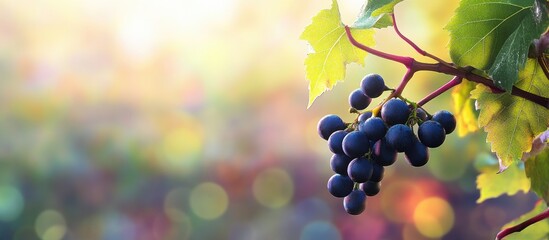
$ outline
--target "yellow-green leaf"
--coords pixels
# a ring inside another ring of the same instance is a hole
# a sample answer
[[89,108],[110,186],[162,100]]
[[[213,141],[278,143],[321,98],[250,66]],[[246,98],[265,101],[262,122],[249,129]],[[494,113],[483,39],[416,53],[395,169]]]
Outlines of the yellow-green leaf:
[[393,21],[389,14],[393,13],[395,5],[403,1],[401,0],[371,0],[364,4],[360,13],[357,19],[353,25],[353,27],[360,28],[382,28],[393,25]]
[[[509,235],[504,238],[506,240],[544,240],[549,239],[549,222],[548,218],[536,223],[531,225],[519,232],[513,233]],[[502,230],[516,225],[521,223],[531,218],[544,211],[547,207],[542,202],[538,202],[535,206],[533,210],[506,224],[502,228]]]
[[545,1],[535,0],[460,0],[460,6],[446,28],[450,31],[450,42],[449,47],[452,60],[459,66],[472,66],[478,69],[487,70],[496,85],[510,91],[512,87],[517,81],[517,77],[526,62],[530,44],[544,32],[548,25],[547,9]]
[[462,137],[477,130],[478,130],[477,114],[474,108],[474,100],[470,96],[470,92],[476,87],[476,83],[469,81],[464,81],[454,88],[451,95],[454,103],[454,114],[456,118],[458,136]]
[[[312,23],[306,27],[300,38],[308,41],[314,51],[308,54],[305,60],[306,70],[306,75],[309,80],[309,100],[308,107],[310,107],[314,100],[325,91],[331,89],[338,81],[342,81],[345,77],[346,65],[353,62],[363,65],[366,52],[355,47],[351,44],[346,35],[343,23],[341,21],[337,0],[333,0],[331,9],[322,10],[312,19]],[[373,30],[369,29],[350,29],[353,36],[364,45],[370,46],[374,45]]]
[[480,203],[488,199],[499,197],[501,195],[506,194],[511,196],[519,192],[519,191],[528,192],[530,188],[530,181],[526,176],[524,170],[520,168],[515,164],[512,164],[505,172],[498,173],[498,169],[497,167],[485,169],[482,173],[477,176],[477,187],[480,191],[480,196],[476,203]]
[[532,189],[538,196],[542,198],[547,202],[549,202],[549,149],[544,149],[542,152],[535,156],[530,158],[525,161],[525,168],[527,177],[531,180]]
[[[529,152],[531,148],[533,140],[538,134],[546,130],[549,123],[549,110],[537,104],[523,98],[512,95],[508,92],[497,94],[492,93],[489,88],[479,84],[476,89],[471,92],[471,96],[477,100],[477,106],[480,110],[478,121],[480,127],[484,127],[484,129],[487,133],[487,142],[491,142],[491,149],[499,158],[501,167],[507,166],[516,161],[520,160],[524,152]],[[548,97],[549,93],[548,81],[537,61],[530,59],[526,63],[525,68],[519,72],[519,80],[515,86],[521,89],[541,96]]]

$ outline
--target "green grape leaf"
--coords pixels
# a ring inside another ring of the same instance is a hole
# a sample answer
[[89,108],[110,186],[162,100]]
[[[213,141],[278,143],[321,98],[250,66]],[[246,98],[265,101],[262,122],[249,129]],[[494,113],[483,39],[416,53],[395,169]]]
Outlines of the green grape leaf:
[[353,25],[354,28],[368,29],[373,27],[376,28],[382,28],[394,25],[393,24],[392,18],[388,15],[394,11],[394,6],[403,0],[371,0],[364,4],[360,13],[357,19]]
[[[549,110],[535,103],[520,97],[514,96],[507,92],[498,94],[492,93],[488,87],[478,84],[476,89],[471,92],[471,96],[476,99],[477,106],[480,110],[478,121],[480,127],[484,127],[484,131],[487,132],[487,142],[491,142],[491,150],[496,153],[500,162],[500,166],[502,170],[512,163],[520,160],[524,152],[530,152],[534,138],[540,133],[546,130],[549,123]],[[519,80],[515,86],[523,90],[545,97],[549,97],[549,89],[547,86],[548,81],[543,72],[540,65],[533,59],[529,59],[526,63],[525,68],[519,72]]]
[[[536,240],[549,239],[549,219],[545,219],[541,221],[531,225],[524,229],[519,232],[513,233],[505,237],[505,240]],[[533,210],[506,224],[502,228],[502,230],[519,224],[531,218],[544,211],[547,207],[540,200],[535,206]]]
[[545,31],[549,23],[545,1],[535,0],[462,0],[454,16],[446,27],[450,32],[450,54],[453,62],[461,66],[472,66],[478,69],[486,70],[496,85],[510,91],[518,79],[519,70],[523,68],[527,58],[530,44]]
[[525,161],[525,169],[527,177],[530,179],[532,189],[537,195],[545,200],[545,202],[549,202],[549,149],[545,149],[539,154],[533,157],[529,158]]
[[530,188],[530,182],[522,169],[515,164],[512,164],[505,172],[498,173],[498,167],[484,169],[482,173],[477,176],[477,187],[480,191],[480,196],[476,203],[480,203],[488,199],[499,197],[501,195],[506,194],[511,196],[517,194],[519,191],[528,192]]
[[[353,62],[364,65],[364,60],[366,56],[366,52],[356,48],[350,42],[346,36],[344,26],[341,21],[339,8],[336,0],[333,0],[331,9],[322,10],[312,19],[312,23],[306,27],[300,38],[308,41],[313,50],[305,59],[306,71],[306,75],[309,80],[309,100],[308,107],[310,107],[315,99],[324,92],[331,89],[338,81],[342,81],[345,77],[346,64]],[[373,38],[374,31],[371,29],[351,29],[353,36],[363,44],[369,46],[373,46],[375,42]]]
[[458,136],[462,137],[470,133],[474,132],[478,130],[477,114],[474,108],[474,100],[470,97],[470,93],[476,86],[475,82],[468,81],[464,81],[454,88],[451,94],[454,104],[454,115],[456,119]]

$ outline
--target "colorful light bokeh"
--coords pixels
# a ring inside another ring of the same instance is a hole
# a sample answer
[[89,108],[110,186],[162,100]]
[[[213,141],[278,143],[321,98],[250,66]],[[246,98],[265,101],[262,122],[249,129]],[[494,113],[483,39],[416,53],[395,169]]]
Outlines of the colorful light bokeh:
[[[412,168],[403,158],[385,172],[380,195],[368,198],[366,213],[351,217],[343,211],[342,200],[332,197],[326,192],[326,182],[332,174],[329,165],[330,154],[325,141],[316,136],[317,120],[327,114],[338,114],[348,121],[355,117],[348,113],[347,97],[366,73],[376,72],[385,77],[388,85],[395,86],[406,69],[368,55],[366,68],[349,65],[346,81],[320,97],[310,109],[306,109],[308,95],[303,63],[308,47],[298,36],[316,12],[330,5],[330,1],[308,1],[177,0],[62,0],[22,1],[0,0],[0,239],[42,240],[80,239],[377,239],[489,239],[505,223],[531,208],[535,199],[532,194],[500,198],[476,206],[475,164],[490,157],[482,133],[464,138],[450,135],[442,148],[432,150],[428,167]],[[458,1],[411,0],[400,3],[396,9],[403,33],[439,57],[448,58],[446,47],[448,36],[443,29]],[[449,77],[419,72],[404,94],[416,101],[442,84]],[[417,55],[388,29],[382,29],[376,37],[378,49],[405,55]],[[340,1],[343,20],[352,21],[363,1]],[[427,104],[427,110],[451,109],[449,93],[439,101]]]

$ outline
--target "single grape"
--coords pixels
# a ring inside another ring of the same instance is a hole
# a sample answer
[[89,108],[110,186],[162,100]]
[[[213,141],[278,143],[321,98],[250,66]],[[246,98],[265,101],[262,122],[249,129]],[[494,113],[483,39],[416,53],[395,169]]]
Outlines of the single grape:
[[365,121],[372,116],[372,112],[370,111],[366,111],[368,112],[365,112],[360,115],[359,114],[358,121],[359,122],[363,122]]
[[379,182],[383,179],[384,175],[384,167],[374,162],[372,164],[372,174],[368,181]]
[[371,140],[376,141],[384,137],[386,133],[387,129],[387,127],[382,119],[378,117],[368,118],[365,122],[361,122],[358,127],[358,130],[366,133],[367,137]]
[[361,82],[361,88],[360,88],[364,93],[366,95],[370,97],[371,98],[376,98],[380,96],[386,88],[383,78],[380,75],[376,74],[369,74],[365,76]]
[[362,183],[359,186],[359,188],[368,196],[374,196],[378,194],[380,190],[380,182],[370,181],[366,181],[368,182]]
[[409,149],[405,153],[405,157],[408,162],[413,166],[415,167],[419,167],[424,165],[428,162],[429,158],[429,155],[428,148],[419,141],[414,141],[414,146]]
[[366,194],[362,190],[358,189],[352,191],[349,195],[345,197],[343,202],[344,208],[346,212],[352,215],[357,215],[361,213],[365,210],[366,200]]
[[441,124],[445,130],[445,133],[448,134],[452,133],[455,129],[456,127],[456,120],[453,114],[445,110],[443,110],[436,112],[433,116],[432,120],[433,120]]
[[403,101],[397,98],[393,98],[386,102],[382,107],[381,111],[381,115],[382,119],[386,122],[386,124],[390,126],[398,124],[405,124],[407,121],[410,114],[410,109],[407,104]]
[[327,186],[328,190],[334,197],[338,197],[340,198],[344,197],[348,195],[352,192],[354,186],[354,182],[347,176],[342,175],[338,174],[334,174],[328,181]]
[[397,151],[388,144],[385,139],[380,139],[374,144],[373,151],[373,160],[378,164],[382,166],[389,166],[395,163],[397,159]]
[[328,139],[328,145],[331,152],[338,154],[343,154],[344,152],[343,153],[342,143],[344,138],[347,134],[347,132],[343,130],[339,130],[333,133],[332,133]]
[[338,130],[344,130],[347,126],[339,116],[335,115],[331,114],[333,115],[327,115],[320,119],[318,123],[317,128],[319,134],[323,139],[328,140],[329,136],[333,133]]
[[419,126],[418,131],[418,136],[420,141],[426,146],[431,148],[435,148],[441,146],[445,139],[445,131],[443,127],[437,122],[432,120],[428,120]]
[[330,161],[330,165],[332,170],[336,173],[343,175],[347,175],[347,169],[349,164],[353,159],[344,154],[335,154],[331,157]]
[[401,124],[397,124],[389,128],[386,134],[385,138],[388,144],[398,152],[404,152],[413,146],[413,141],[417,139],[413,132],[411,128],[405,125]]
[[373,169],[373,165],[370,160],[364,157],[360,157],[355,159],[350,162],[347,170],[348,176],[355,182],[361,183],[369,180],[372,175]]
[[368,152],[370,145],[369,139],[368,138],[364,132],[356,131],[355,131],[348,133],[344,138],[342,144],[344,153],[348,156],[354,158],[361,156]]
[[416,117],[420,119],[421,121],[425,121],[428,120],[428,116],[426,112],[421,108],[417,108],[416,111]]
[[372,99],[364,94],[360,89],[356,89],[356,90],[352,92],[349,96],[349,102],[350,106],[358,110],[362,110],[368,107],[369,104],[371,103]]

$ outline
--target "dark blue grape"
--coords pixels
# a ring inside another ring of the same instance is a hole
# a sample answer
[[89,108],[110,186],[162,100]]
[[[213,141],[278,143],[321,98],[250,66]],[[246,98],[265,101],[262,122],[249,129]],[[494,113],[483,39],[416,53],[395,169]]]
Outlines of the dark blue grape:
[[347,175],[347,171],[349,163],[353,160],[353,159],[344,154],[334,154],[331,158],[330,163],[331,169],[336,173],[343,175]]
[[370,145],[370,144],[369,140],[364,132],[356,131],[355,131],[348,133],[344,138],[342,143],[344,153],[348,156],[354,158],[361,156],[368,152]]
[[334,197],[338,197],[340,198],[344,197],[348,195],[352,192],[354,186],[354,182],[347,176],[342,175],[338,174],[334,174],[328,181],[327,186],[328,190]]
[[358,110],[362,110],[368,107],[372,100],[371,98],[365,95],[364,94],[360,89],[356,89],[356,90],[352,92],[349,96],[349,102],[350,106]]
[[387,127],[382,119],[378,117],[368,118],[365,122],[361,122],[358,127],[358,130],[366,133],[367,137],[371,140],[376,141],[384,137],[386,133],[387,129]]
[[359,187],[367,196],[374,196],[378,194],[380,190],[380,182],[368,181],[360,184]]
[[405,125],[401,124],[397,124],[389,128],[386,134],[385,138],[388,144],[398,152],[404,152],[413,146],[413,142],[417,139],[413,132],[411,128]]
[[418,118],[422,121],[424,121],[428,120],[428,116],[426,112],[421,108],[417,108],[416,111],[416,117]]
[[453,114],[445,110],[443,110],[436,112],[433,116],[432,120],[433,120],[441,124],[445,130],[445,133],[448,134],[452,133],[455,129],[456,127],[456,120]]
[[342,143],[344,138],[347,134],[347,132],[343,130],[339,130],[331,134],[328,140],[328,145],[331,152],[338,154],[343,154],[344,152],[343,153]]
[[432,120],[428,120],[419,126],[418,131],[418,136],[420,141],[426,146],[431,148],[435,148],[441,146],[445,139],[445,131],[443,127],[437,122]]
[[374,162],[372,164],[373,169],[372,170],[372,174],[369,180],[370,181],[376,182],[380,182],[383,179],[384,175],[384,167]]
[[333,133],[338,130],[344,130],[347,126],[339,116],[335,115],[331,114],[333,115],[327,115],[320,119],[318,123],[317,128],[319,134],[323,139],[328,140],[329,136]]
[[349,164],[347,172],[349,177],[355,182],[361,183],[369,180],[372,175],[373,170],[373,166],[372,162],[368,159],[364,157],[360,157],[351,161]]
[[344,208],[346,212],[352,215],[358,215],[364,211],[365,210],[366,200],[366,194],[361,190],[357,189],[352,191],[349,195],[345,197],[343,202]]
[[369,96],[371,98],[376,98],[380,96],[386,88],[383,78],[380,75],[376,74],[369,74],[365,76],[361,82],[361,89],[365,95]]
[[414,144],[412,148],[408,149],[409,150],[405,152],[405,157],[408,162],[413,166],[415,167],[419,167],[424,165],[428,162],[429,158],[429,152],[427,147],[420,142],[418,141],[414,141]]
[[377,141],[374,145],[373,150],[373,160],[378,164],[382,166],[389,166],[395,163],[397,159],[397,151],[388,144],[385,139],[382,139]]
[[397,124],[405,124],[407,121],[410,114],[410,109],[407,104],[403,101],[397,98],[393,98],[388,101],[382,106],[381,113],[381,118],[385,121],[387,125],[391,126]]
[[358,122],[363,122],[365,121],[372,116],[372,112],[370,111],[369,111],[362,113],[358,118]]

